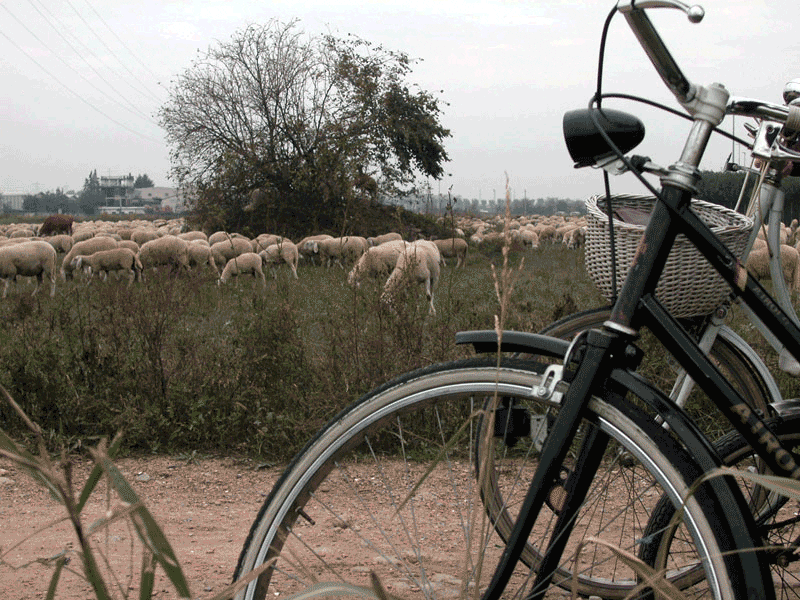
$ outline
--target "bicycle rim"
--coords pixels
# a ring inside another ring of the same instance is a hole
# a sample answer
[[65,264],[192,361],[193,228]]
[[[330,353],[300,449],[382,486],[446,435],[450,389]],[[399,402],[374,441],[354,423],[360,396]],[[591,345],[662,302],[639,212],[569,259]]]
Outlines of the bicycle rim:
[[[753,514],[759,534],[764,540],[764,553],[769,566],[776,597],[780,599],[800,599],[800,501],[769,490],[745,477],[736,477],[737,481]],[[646,535],[652,542],[641,547],[640,556],[645,562],[661,569],[674,571],[673,581],[679,587],[694,585],[704,576],[698,568],[684,568],[679,571],[673,568],[672,562],[675,552],[672,546],[685,533],[680,530],[671,530],[668,526],[674,510],[665,498],[653,513]],[[772,474],[742,436],[736,432],[731,432],[714,443],[725,464],[748,473]],[[800,414],[783,419],[779,418],[767,422],[768,427],[774,432],[786,449],[797,456],[800,451]]]
[[[502,439],[478,435],[491,417],[481,412],[488,399],[506,397],[525,407],[531,419],[544,424],[558,408],[557,397],[551,402],[536,401],[531,390],[541,379],[536,367],[527,361],[508,361],[498,370],[495,359],[471,359],[410,373],[372,392],[331,421],[296,458],[276,484],[253,525],[242,552],[236,574],[238,578],[263,564],[269,566],[239,597],[260,599],[300,592],[324,582],[383,589],[391,596],[430,598],[477,597],[491,577],[504,545],[480,498],[498,497],[487,485],[502,489],[504,502],[498,513],[512,515],[536,465],[536,449],[544,429],[520,439],[511,453]],[[613,590],[635,587],[639,577],[605,545],[587,542],[592,537],[634,553],[652,511],[664,493],[677,503],[699,471],[693,460],[652,420],[638,418],[625,400],[618,406],[593,398],[587,426],[597,425],[613,439],[569,542],[557,580],[568,587],[566,576],[576,571],[583,581],[611,580]],[[695,553],[686,560],[706,559],[707,577],[718,585],[717,597],[746,597],[735,590],[720,546],[716,533],[723,527],[711,502],[692,498],[685,511]],[[543,548],[556,516],[559,485],[554,485],[548,506],[540,514],[530,541],[532,548]],[[504,596],[528,595],[535,565],[519,563]],[[486,440],[481,456],[492,455],[491,479],[475,468],[478,445]],[[566,597],[569,592],[553,587],[547,598]],[[625,450],[626,462],[621,464],[619,448]]]

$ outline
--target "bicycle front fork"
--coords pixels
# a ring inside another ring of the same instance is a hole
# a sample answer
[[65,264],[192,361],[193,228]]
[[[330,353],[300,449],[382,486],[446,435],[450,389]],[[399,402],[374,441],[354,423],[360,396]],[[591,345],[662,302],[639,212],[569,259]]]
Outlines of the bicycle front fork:
[[[560,409],[541,451],[540,460],[520,510],[520,515],[515,524],[494,574],[482,600],[499,600],[524,549],[539,513],[550,494],[554,482],[559,481],[565,459],[592,394],[597,391],[597,382],[606,381],[614,365],[614,348],[620,345],[619,337],[607,331],[591,330],[585,335],[585,346],[577,350],[584,355],[570,381],[570,386],[562,401]],[[574,525],[577,512],[584,501],[608,443],[608,437],[593,426],[583,440],[578,459],[565,484],[566,496],[534,582],[531,593],[526,600],[540,600],[551,583]]]

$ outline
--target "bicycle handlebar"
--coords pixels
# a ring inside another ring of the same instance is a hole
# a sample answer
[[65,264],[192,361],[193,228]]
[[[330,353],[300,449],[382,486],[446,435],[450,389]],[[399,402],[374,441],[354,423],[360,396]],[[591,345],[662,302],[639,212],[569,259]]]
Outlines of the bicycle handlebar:
[[690,102],[695,96],[695,87],[685,76],[675,61],[645,12],[646,8],[673,8],[685,11],[691,23],[699,23],[704,17],[704,10],[699,6],[689,6],[678,0],[619,0],[617,10],[625,16],[626,20],[662,79],[681,104]]
[[[678,0],[618,0],[617,11],[623,14],[641,45],[664,82],[684,107],[689,108],[701,88],[691,83],[682,72],[645,12],[648,8],[672,8],[684,11],[691,23],[699,23],[705,15],[704,9],[698,5],[690,6]],[[776,121],[784,125],[784,134],[800,133],[800,107],[793,103],[785,106],[747,98],[730,98],[725,109],[726,114],[748,116]],[[798,85],[798,97],[800,97],[800,83]]]

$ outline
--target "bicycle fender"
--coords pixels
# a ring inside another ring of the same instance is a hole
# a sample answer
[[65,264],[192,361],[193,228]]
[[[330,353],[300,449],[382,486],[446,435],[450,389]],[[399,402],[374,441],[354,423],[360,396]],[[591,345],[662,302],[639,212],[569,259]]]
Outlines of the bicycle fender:
[[[612,380],[621,385],[642,400],[658,413],[698,460],[701,467],[707,470],[719,467],[722,462],[712,443],[706,438],[684,410],[670,400],[669,396],[651,384],[638,373],[626,369],[618,368],[612,371]],[[565,358],[570,342],[545,335],[514,331],[503,331],[500,346],[500,352],[516,352],[561,358]],[[496,330],[475,330],[456,333],[456,343],[460,345],[471,344],[478,354],[498,352],[498,338]]]
[[[570,343],[561,339],[539,334],[515,331],[503,331],[500,346],[500,352],[515,352],[541,355],[558,358],[564,358]],[[496,353],[498,349],[498,338],[496,330],[475,330],[471,331],[464,331],[456,333],[456,345],[472,344],[476,352],[480,354],[487,353]]]
[[711,470],[722,465],[722,461],[711,441],[703,434],[689,415],[663,392],[637,373],[626,369],[617,368],[612,371],[611,379],[622,386],[648,405],[658,414],[697,460],[700,466],[705,470]]

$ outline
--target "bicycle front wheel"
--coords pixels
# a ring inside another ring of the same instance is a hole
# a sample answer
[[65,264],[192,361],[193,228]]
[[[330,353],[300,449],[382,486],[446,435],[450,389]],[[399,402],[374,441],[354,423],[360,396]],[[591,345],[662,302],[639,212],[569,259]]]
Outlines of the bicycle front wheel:
[[[236,573],[237,579],[260,567],[264,569],[239,597],[260,599],[302,592],[313,586],[331,585],[330,596],[357,586],[378,589],[392,597],[415,598],[479,597],[488,583],[505,545],[482,503],[488,478],[476,466],[477,446],[484,445],[481,456],[498,456],[491,469],[503,480],[504,514],[513,514],[537,464],[537,450],[559,408],[560,392],[544,402],[532,392],[541,381],[540,367],[530,361],[506,360],[498,369],[495,357],[481,357],[432,367],[406,374],[365,396],[330,422],[290,464],[261,508],[242,550]],[[635,553],[652,509],[664,494],[677,506],[701,471],[692,457],[650,418],[642,417],[627,400],[593,398],[581,432],[596,426],[612,440],[570,537],[556,581],[567,588],[572,574],[591,583],[605,580],[632,590],[640,578],[609,546]],[[744,581],[744,566],[726,559],[733,537],[726,512],[711,494],[697,494],[684,504],[685,523],[690,536],[685,560],[704,563],[706,580],[713,582],[713,598],[746,598],[753,589],[732,584]],[[545,547],[559,512],[563,481],[554,482],[547,505],[540,513],[529,542],[536,555]],[[490,412],[505,405],[517,408],[509,414],[519,421],[517,443],[508,451],[509,437],[485,426],[491,419]],[[528,596],[537,564],[518,563],[503,597]],[[566,479],[573,468],[572,454],[561,467]],[[567,597],[568,591],[554,587],[546,597]]]

